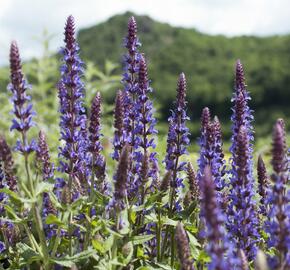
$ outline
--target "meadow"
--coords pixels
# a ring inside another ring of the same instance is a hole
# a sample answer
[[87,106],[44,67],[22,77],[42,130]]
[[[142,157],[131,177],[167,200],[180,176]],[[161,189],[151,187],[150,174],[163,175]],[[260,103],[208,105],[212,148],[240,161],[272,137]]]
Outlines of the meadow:
[[[168,121],[164,121],[160,108],[164,105],[155,101],[150,79],[150,70],[138,36],[137,23],[134,17],[128,17],[127,33],[124,39],[123,73],[117,76],[118,65],[106,60],[104,67],[99,68],[90,62],[86,64],[81,60],[81,51],[76,38],[74,17],[68,16],[65,26],[64,44],[57,56],[48,51],[49,36],[45,36],[43,57],[23,64],[17,42],[12,42],[10,50],[10,70],[3,68],[0,73],[1,83],[8,81],[8,90],[0,92],[1,112],[0,163],[0,269],[149,269],[215,269],[220,270],[233,269],[286,270],[290,268],[289,148],[287,144],[286,122],[281,118],[267,124],[273,126],[271,135],[255,138],[255,122],[243,66],[240,60],[236,61],[231,105],[232,113],[225,129],[217,116],[211,115],[215,108],[206,107],[195,114],[200,116],[200,123],[191,122],[189,115],[192,111],[187,100],[187,77],[185,73],[176,74],[175,99],[170,106]],[[111,105],[101,96],[115,93],[115,104]],[[228,135],[223,139],[225,130]]]

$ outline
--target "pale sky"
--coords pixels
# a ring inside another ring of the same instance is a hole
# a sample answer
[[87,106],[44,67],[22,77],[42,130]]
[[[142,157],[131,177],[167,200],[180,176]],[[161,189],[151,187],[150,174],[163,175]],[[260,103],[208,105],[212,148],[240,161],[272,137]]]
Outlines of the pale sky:
[[39,37],[45,28],[51,33],[56,34],[52,44],[52,50],[56,50],[61,45],[63,28],[66,17],[71,14],[75,17],[77,28],[87,27],[105,20],[115,14],[123,13],[126,11],[132,11],[138,14],[146,14],[157,20],[176,26],[192,27],[202,32],[213,34],[223,34],[228,36],[245,35],[262,35],[285,34],[290,33],[290,0],[0,0],[0,65],[7,64],[9,45],[14,38],[18,43],[21,50],[22,58],[27,59],[40,54],[41,46],[34,38]]

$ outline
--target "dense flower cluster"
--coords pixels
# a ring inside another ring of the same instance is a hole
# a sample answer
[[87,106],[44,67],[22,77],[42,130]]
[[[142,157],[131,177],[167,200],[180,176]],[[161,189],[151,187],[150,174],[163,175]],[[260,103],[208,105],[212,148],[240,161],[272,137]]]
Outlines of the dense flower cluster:
[[65,46],[61,51],[63,58],[63,63],[61,67],[61,79],[58,85],[60,105],[61,121],[60,119],[61,134],[61,138],[64,142],[64,146],[60,147],[60,157],[64,158],[61,163],[60,170],[68,175],[68,183],[70,191],[74,190],[73,195],[74,197],[78,195],[81,189],[80,182],[86,174],[86,155],[86,138],[87,136],[85,131],[86,127],[86,117],[82,99],[84,95],[84,87],[81,78],[83,71],[83,64],[78,55],[79,49],[78,45],[75,39],[74,20],[72,16],[69,16],[66,23],[65,32]]
[[171,115],[168,120],[169,126],[167,141],[167,146],[165,160],[166,170],[172,170],[173,172],[172,186],[179,187],[183,185],[182,182],[183,179],[179,176],[178,177],[178,172],[185,171],[186,162],[179,162],[179,159],[182,155],[187,154],[187,147],[189,143],[189,130],[186,126],[186,122],[189,118],[186,113],[186,79],[184,73],[181,73],[178,81],[177,88],[176,105],[175,103],[176,109],[172,110]]
[[[186,156],[190,140],[187,111],[185,74],[181,73],[178,80],[176,101],[170,115],[164,166],[160,170],[157,158],[157,133],[153,104],[150,98],[152,93],[145,57],[139,51],[140,44],[137,35],[137,25],[133,16],[128,21],[128,32],[124,44],[127,50],[124,59],[123,89],[116,92],[114,115],[114,138],[102,144],[102,102],[100,92],[95,93],[88,114],[84,102],[84,86],[81,80],[84,65],[79,57],[79,48],[75,38],[74,19],[69,15],[65,27],[65,46],[61,49],[62,59],[58,89],[60,120],[60,146],[57,158],[49,149],[45,133],[40,130],[37,144],[28,140],[28,131],[33,125],[32,119],[34,114],[27,91],[29,87],[22,72],[18,47],[14,41],[11,46],[10,56],[11,82],[8,87],[12,93],[12,101],[14,118],[11,129],[19,131],[21,140],[17,142],[16,150],[21,152],[24,159],[24,169],[18,159],[14,166],[13,154],[4,136],[0,135],[0,268],[19,269],[137,269],[238,270],[267,269],[268,262],[272,270],[286,270],[290,268],[290,224],[289,159],[286,141],[286,125],[282,119],[278,119],[274,127],[272,149],[272,176],[267,175],[267,160],[259,156],[257,163],[257,181],[253,174],[253,116],[248,104],[250,97],[246,89],[243,68],[239,60],[236,65],[236,80],[233,98],[232,133],[229,159],[223,154],[222,127],[217,117],[212,118],[209,108],[204,108],[202,112],[197,164],[193,164],[192,156]],[[159,156],[165,150],[158,147]],[[105,158],[110,151],[112,160]],[[54,171],[54,163],[58,165],[58,171]],[[104,135],[110,129],[104,129]],[[165,173],[159,178],[159,172]],[[115,172],[110,171],[115,165]],[[35,154],[29,155],[35,149]]]
[[271,178],[273,182],[273,186],[269,189],[268,204],[270,204],[270,208],[268,220],[266,223],[266,229],[269,234],[268,244],[268,248],[275,247],[278,253],[278,257],[271,258],[271,264],[274,269],[288,269],[290,266],[290,211],[289,205],[290,201],[289,190],[287,190],[287,185],[289,185],[289,174],[286,147],[285,127],[282,121],[277,119],[273,132],[272,159],[272,164],[274,172]]
[[[204,170],[203,174],[203,178],[201,179],[202,203],[202,210],[206,225],[206,237],[209,239],[207,249],[211,257],[211,262],[208,266],[208,269],[212,270],[217,269],[233,269],[230,261],[231,257],[231,248],[228,239],[226,239],[225,222],[225,218],[221,211],[220,207],[218,203],[216,195],[215,186],[212,175],[210,165],[207,165]],[[227,253],[227,259],[224,258]]]
[[[257,239],[259,238],[258,227],[258,219],[253,198],[255,191],[254,186],[252,153],[253,149],[252,147],[253,133],[251,123],[253,118],[252,113],[248,106],[248,101],[250,98],[246,89],[245,88],[245,81],[243,72],[243,68],[239,60],[236,65],[236,84],[234,96],[232,100],[234,103],[232,119],[232,135],[231,140],[232,144],[230,150],[232,154],[230,175],[231,179],[229,196],[230,202],[228,208],[228,229],[232,235],[236,242],[236,246],[244,251],[248,259],[252,260],[255,256],[257,251]],[[243,226],[239,226],[242,221]]]
[[220,204],[224,206],[224,195],[223,191],[226,185],[224,180],[225,170],[225,161],[222,146],[222,141],[221,126],[219,121],[216,116],[211,122],[210,111],[207,107],[202,110],[201,125],[201,136],[199,140],[200,150],[198,162],[199,168],[198,175],[200,182],[201,180],[206,166],[210,166],[212,173],[214,177],[215,185],[217,192],[217,197]]
[[[100,190],[104,190],[105,187],[100,184],[104,181],[105,175],[105,161],[104,157],[101,153],[102,147],[100,140],[101,136],[102,136],[101,131],[100,119],[101,115],[101,97],[99,91],[94,98],[92,103],[90,117],[90,123],[88,128],[89,136],[88,134],[89,142],[88,150],[91,154],[90,159],[91,159],[90,166],[92,173],[92,183],[94,176],[96,176],[100,183],[97,185]],[[93,182],[90,187],[94,188]]]
[[21,133],[22,139],[22,143],[19,139],[16,145],[16,149],[20,152],[26,155],[35,150],[36,144],[34,140],[28,143],[27,135],[27,131],[34,125],[33,118],[35,114],[32,107],[33,107],[31,103],[29,103],[30,99],[31,99],[29,95],[27,95],[27,91],[30,87],[28,83],[25,79],[22,70],[21,62],[18,47],[15,41],[11,43],[10,52],[10,61],[11,81],[7,88],[13,93],[12,101],[13,105],[13,113],[15,117],[12,122],[11,130],[16,130]]

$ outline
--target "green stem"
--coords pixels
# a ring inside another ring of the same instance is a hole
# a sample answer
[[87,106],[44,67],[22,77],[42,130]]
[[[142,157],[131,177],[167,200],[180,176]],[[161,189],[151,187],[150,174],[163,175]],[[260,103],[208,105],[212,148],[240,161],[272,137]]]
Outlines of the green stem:
[[[88,214],[91,219],[91,212],[92,208],[91,205],[93,204],[95,195],[94,191],[95,187],[94,185],[95,183],[94,176],[95,178],[95,165],[94,167],[95,159],[95,155],[93,155],[92,160],[92,170],[91,181],[90,192],[89,199],[89,203],[91,203],[89,206],[88,210]],[[88,219],[87,221],[87,228],[88,228],[86,233],[84,246],[84,250],[86,250],[89,244],[89,241],[91,236],[91,232],[92,228],[91,223]]]
[[171,228],[171,265],[172,269],[174,267],[175,255],[175,247],[174,234],[174,230],[175,229]]
[[[41,216],[36,202],[32,204],[32,212],[35,223],[36,228],[40,242],[40,244],[43,256],[44,269],[50,269],[49,262],[49,254],[47,248],[45,236],[44,232],[43,227]],[[26,152],[24,156],[25,160],[25,167],[29,185],[30,191],[33,197],[35,196],[35,190],[33,182],[30,176],[28,161],[28,155]]]
[[157,246],[157,262],[161,262],[161,236],[162,230],[161,225],[162,227],[161,220],[161,212],[160,205],[158,205],[158,222],[156,230]]

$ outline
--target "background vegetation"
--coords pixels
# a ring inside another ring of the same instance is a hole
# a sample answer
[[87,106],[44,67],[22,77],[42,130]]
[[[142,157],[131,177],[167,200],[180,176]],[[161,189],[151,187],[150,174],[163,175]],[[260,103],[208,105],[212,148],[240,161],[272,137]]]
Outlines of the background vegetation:
[[[154,91],[154,106],[158,109],[157,114],[159,121],[160,140],[164,141],[167,130],[166,120],[169,114],[175,95],[177,77],[181,71],[187,75],[188,87],[189,114],[192,120],[189,124],[193,141],[198,136],[200,114],[203,107],[208,106],[214,114],[218,115],[223,125],[224,138],[229,138],[230,132],[230,102],[234,81],[234,67],[236,59],[240,58],[244,66],[248,87],[252,97],[251,107],[255,110],[255,129],[257,137],[264,137],[269,135],[275,119],[282,117],[287,121],[290,117],[290,35],[282,36],[261,37],[247,36],[228,38],[222,35],[214,36],[204,34],[192,29],[173,27],[164,23],[157,22],[146,16],[136,16],[139,28],[139,37],[142,43],[141,51],[146,53],[149,64],[149,73]],[[86,64],[85,80],[87,93],[86,104],[90,107],[90,101],[97,90],[101,92],[106,106],[103,105],[105,130],[111,136],[111,129],[113,105],[116,90],[121,87],[120,81],[122,72],[120,55],[125,52],[120,43],[126,34],[127,19],[132,13],[127,13],[110,18],[105,22],[89,28],[80,30],[78,34],[78,39],[81,49],[81,56]],[[33,85],[32,96],[35,108],[38,114],[37,123],[40,123],[42,129],[49,129],[54,131],[55,137],[49,139],[57,142],[58,134],[58,115],[56,111],[58,104],[57,91],[55,86],[59,78],[58,65],[58,57],[55,52],[49,52],[49,43],[52,36],[44,31],[42,39],[43,49],[43,58],[32,60],[24,64],[24,69],[29,81]],[[0,70],[0,128],[3,133],[9,129],[10,123],[5,120],[11,108],[7,95],[6,87],[9,80],[9,69],[3,66]],[[58,143],[52,143],[52,148]]]

